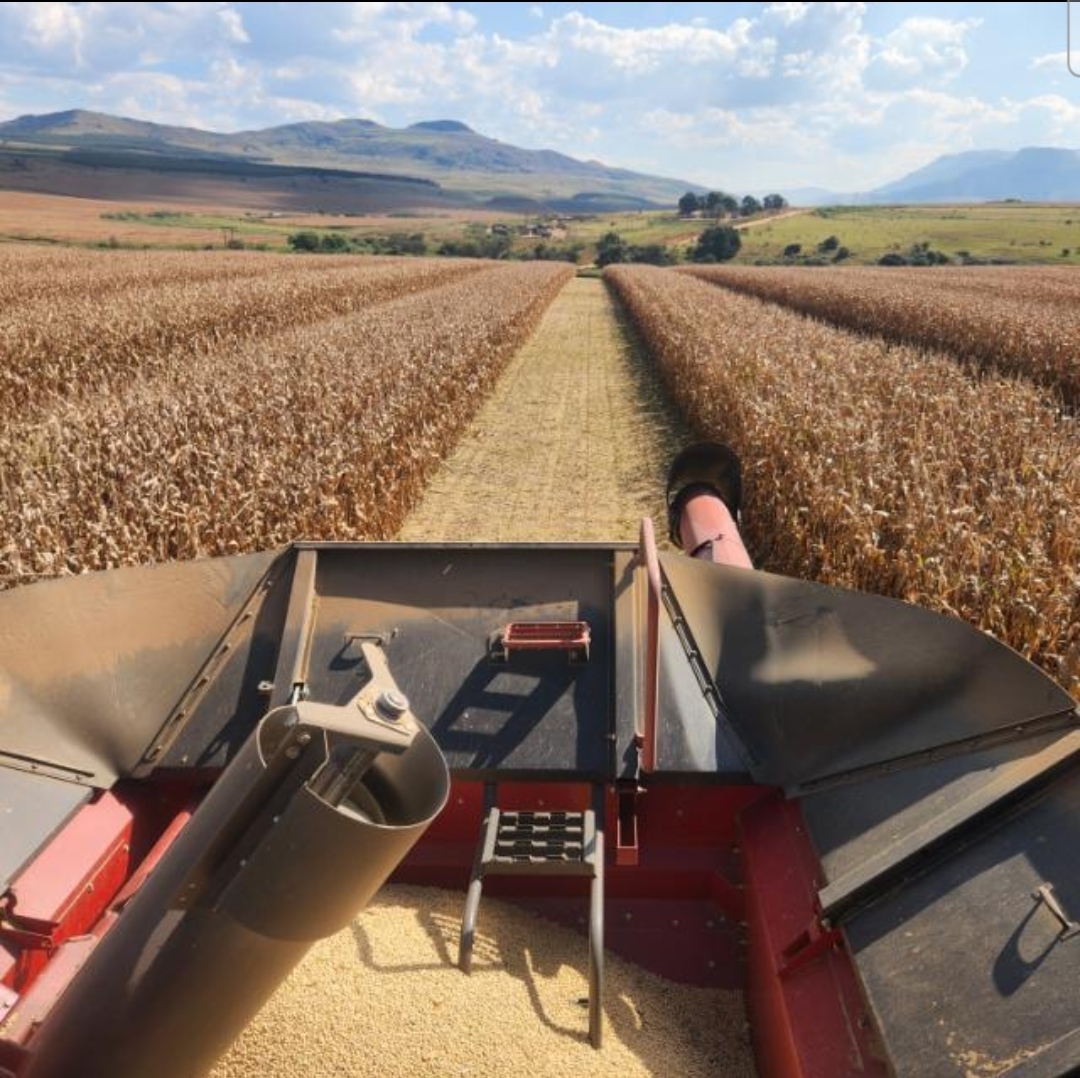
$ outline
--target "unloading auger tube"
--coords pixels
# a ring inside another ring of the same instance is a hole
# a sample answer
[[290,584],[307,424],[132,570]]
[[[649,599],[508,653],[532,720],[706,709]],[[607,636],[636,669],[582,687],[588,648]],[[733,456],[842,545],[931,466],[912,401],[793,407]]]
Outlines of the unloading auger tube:
[[206,1073],[313,943],[345,927],[374,894],[446,803],[450,776],[441,752],[395,684],[380,647],[368,642],[361,646],[372,677],[344,707],[303,701],[270,710],[223,773],[172,846],[71,983],[35,1042],[25,1078],[188,1078]]

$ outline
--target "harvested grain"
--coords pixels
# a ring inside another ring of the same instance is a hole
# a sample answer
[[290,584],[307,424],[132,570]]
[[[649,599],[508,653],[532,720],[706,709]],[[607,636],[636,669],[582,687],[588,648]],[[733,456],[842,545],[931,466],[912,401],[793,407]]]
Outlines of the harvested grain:
[[587,1042],[585,942],[578,934],[490,898],[484,900],[476,939],[472,976],[465,976],[454,965],[463,899],[458,893],[423,888],[386,887],[348,929],[316,946],[276,993],[212,1073],[211,1078],[261,1078],[268,1074],[301,1074],[308,1078],[417,1078],[421,1076],[529,1076],[533,1078],[674,1075],[684,1078],[750,1078],[755,1073],[740,993],[676,985],[609,954],[606,965],[604,1048],[597,1053]]

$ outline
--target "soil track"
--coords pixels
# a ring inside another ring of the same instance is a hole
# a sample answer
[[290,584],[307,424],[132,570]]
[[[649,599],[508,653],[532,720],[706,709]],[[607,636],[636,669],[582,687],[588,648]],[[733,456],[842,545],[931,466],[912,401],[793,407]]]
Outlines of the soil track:
[[412,541],[602,541],[635,539],[641,516],[652,515],[659,536],[664,535],[663,476],[673,453],[690,438],[687,429],[667,401],[623,315],[601,279],[576,277],[567,284],[545,315],[534,335],[514,357],[489,400],[405,523],[397,538]]

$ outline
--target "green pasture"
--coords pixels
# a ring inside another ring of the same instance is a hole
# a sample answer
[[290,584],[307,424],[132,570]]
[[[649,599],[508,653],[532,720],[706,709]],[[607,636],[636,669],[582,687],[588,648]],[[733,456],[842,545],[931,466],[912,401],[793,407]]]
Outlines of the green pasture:
[[875,263],[890,251],[903,254],[917,244],[929,243],[933,250],[942,252],[955,261],[975,260],[1026,263],[1080,264],[1080,204],[1054,205],[1015,203],[994,203],[981,205],[846,207],[823,208],[801,215],[777,220],[744,230],[738,263],[784,262],[784,248],[799,243],[802,256],[816,256],[818,245],[831,236],[850,251],[850,263]]

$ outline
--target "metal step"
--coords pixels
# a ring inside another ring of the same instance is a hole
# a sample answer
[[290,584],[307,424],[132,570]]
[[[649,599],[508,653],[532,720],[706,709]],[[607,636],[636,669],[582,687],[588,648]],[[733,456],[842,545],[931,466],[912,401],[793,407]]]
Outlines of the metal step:
[[[593,812],[542,811],[504,812],[494,807],[489,814],[485,829],[482,861],[485,873],[516,874],[593,875],[595,860],[595,816]],[[486,839],[492,834],[495,840],[489,844]]]
[[[466,901],[461,930],[458,965],[467,974],[471,972],[472,951],[484,877],[490,875],[574,876],[590,878],[589,963],[589,1039],[594,1048],[600,1048],[602,1039],[603,917],[603,833],[594,810],[578,811],[501,811],[495,803],[497,795],[494,784],[485,787],[485,819],[477,849]],[[599,792],[594,803],[603,804]]]

